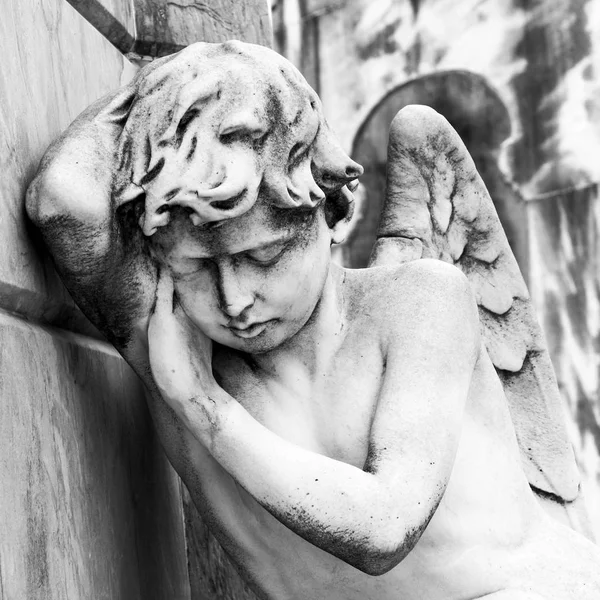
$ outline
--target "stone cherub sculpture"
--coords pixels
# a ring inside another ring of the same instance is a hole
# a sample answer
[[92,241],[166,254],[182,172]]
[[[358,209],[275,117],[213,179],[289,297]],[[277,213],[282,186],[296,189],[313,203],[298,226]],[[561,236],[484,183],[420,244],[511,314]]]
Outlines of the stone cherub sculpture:
[[578,497],[578,473],[564,429],[555,383],[523,283],[488,196],[463,144],[444,119],[428,108],[412,107],[401,111],[391,127],[388,196],[371,269],[347,270],[330,263],[330,245],[344,239],[353,207],[351,192],[362,169],[344,154],[327,128],[318,97],[289,62],[265,48],[234,42],[219,45],[198,44],[148,65],[130,84],[90,106],[49,150],[28,193],[27,212],[41,232],[63,279],[79,306],[126,358],[148,387],[150,410],[166,452],[219,541],[260,597],[311,599],[597,599],[600,595],[600,551],[582,536],[547,515],[533,491],[563,507]]

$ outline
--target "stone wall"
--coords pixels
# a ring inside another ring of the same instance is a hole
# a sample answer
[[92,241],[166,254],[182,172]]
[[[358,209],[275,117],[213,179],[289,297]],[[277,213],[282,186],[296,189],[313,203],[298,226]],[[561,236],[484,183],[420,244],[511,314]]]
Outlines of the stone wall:
[[[213,3],[215,8],[229,10],[224,16],[216,9],[204,16],[184,2],[161,22],[161,2],[154,0],[145,8],[140,0],[107,0],[0,0],[0,173],[0,433],[0,599],[5,600],[166,600],[253,599],[222,551],[206,531],[156,439],[140,383],[124,361],[79,312],[58,278],[41,243],[24,218],[24,195],[45,149],[83,109],[104,94],[128,82],[137,69],[122,53],[142,48],[159,51],[197,41],[220,41],[246,33],[256,42],[270,44],[269,8],[264,0]],[[149,35],[166,34],[153,45],[135,35],[148,33],[131,22],[136,11],[154,18]],[[203,18],[203,27],[188,27]]]
[[121,358],[95,332],[75,308],[42,251],[28,231],[23,208],[24,193],[48,144],[92,101],[128,80],[135,69],[67,3],[59,0],[3,2],[0,23],[0,162],[1,239],[0,268],[0,529],[0,595],[7,600],[46,600],[74,598],[125,599],[190,598],[180,484],[155,440],[140,384]]

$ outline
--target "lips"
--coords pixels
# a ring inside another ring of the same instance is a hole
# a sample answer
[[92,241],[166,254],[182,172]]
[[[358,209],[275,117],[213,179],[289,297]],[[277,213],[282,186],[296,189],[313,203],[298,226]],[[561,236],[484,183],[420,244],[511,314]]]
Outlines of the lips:
[[262,333],[266,328],[270,321],[255,323],[241,327],[231,325],[227,326],[227,329],[236,336],[243,339],[247,339],[251,338],[256,337]]

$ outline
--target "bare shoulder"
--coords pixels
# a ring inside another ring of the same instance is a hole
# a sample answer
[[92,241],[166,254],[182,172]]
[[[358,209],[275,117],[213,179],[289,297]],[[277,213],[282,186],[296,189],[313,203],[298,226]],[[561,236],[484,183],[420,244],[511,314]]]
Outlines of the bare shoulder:
[[378,267],[351,271],[347,271],[352,288],[357,301],[378,309],[383,315],[390,317],[390,312],[397,312],[414,308],[415,304],[437,306],[462,304],[473,305],[474,301],[470,285],[465,275],[456,267],[440,260],[428,259],[420,259],[400,265]]
[[477,306],[469,283],[466,277],[458,268],[442,261],[431,259],[421,259],[400,265],[377,267],[351,273],[355,309],[359,314],[368,315],[370,327],[375,327],[382,337],[390,336],[395,337],[400,330],[404,336],[422,335],[423,331],[432,330],[439,334],[443,330],[451,331],[460,327],[476,336],[479,331],[479,320]]
[[406,291],[418,295],[440,286],[449,285],[449,292],[458,292],[470,289],[468,281],[464,274],[455,266],[440,260],[430,259],[421,259],[398,265],[383,268],[390,271],[388,275],[381,272],[380,276],[394,287],[399,284]]

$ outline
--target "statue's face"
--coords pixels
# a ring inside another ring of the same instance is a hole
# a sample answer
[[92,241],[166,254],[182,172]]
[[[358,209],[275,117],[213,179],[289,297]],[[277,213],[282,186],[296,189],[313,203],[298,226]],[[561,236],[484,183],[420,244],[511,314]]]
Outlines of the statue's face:
[[306,210],[279,209],[260,202],[239,218],[225,220],[208,228],[195,228],[183,217],[176,219],[158,235],[157,241],[164,250],[163,259],[172,272],[177,297],[188,317],[209,337],[220,344],[250,353],[260,353],[272,350],[297,333],[308,321],[321,295],[330,264],[331,231],[326,224],[322,208]]
[[142,209],[138,224],[173,273],[177,295],[188,316],[203,332],[218,343],[252,353],[270,350],[298,332],[310,317],[321,294],[329,265],[331,236],[326,222],[342,222],[352,211],[353,198],[345,186],[361,175],[363,169],[346,155],[327,126],[319,98],[293,66],[276,53],[258,46],[232,42],[219,45],[197,44],[147,67],[111,106],[110,123],[125,122],[119,140],[112,197],[117,206],[135,200]]

